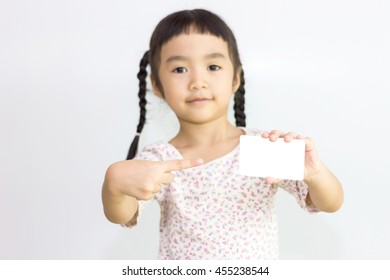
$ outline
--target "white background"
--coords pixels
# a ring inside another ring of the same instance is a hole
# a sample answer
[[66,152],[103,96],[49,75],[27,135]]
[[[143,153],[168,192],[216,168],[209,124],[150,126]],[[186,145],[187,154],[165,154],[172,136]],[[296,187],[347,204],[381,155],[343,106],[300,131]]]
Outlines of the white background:
[[[144,212],[137,229],[126,230],[107,221],[103,215],[100,192],[105,171],[109,164],[125,157],[138,120],[137,79],[138,64],[155,26],[162,17],[176,10],[198,8],[207,8],[224,18],[236,35],[246,76],[247,126],[263,129],[279,129],[299,132],[314,139],[323,160],[342,182],[345,190],[345,203],[338,213],[310,215],[301,210],[292,197],[280,190],[277,198],[280,229],[280,259],[390,259],[389,150],[390,39],[390,2],[385,0],[273,1],[159,1],[155,0],[131,1],[61,1],[55,0],[21,1],[0,1],[0,259],[154,259],[157,253],[159,212],[158,205],[154,204]],[[148,123],[140,145],[171,137],[177,129],[177,123],[167,107],[149,93]]]

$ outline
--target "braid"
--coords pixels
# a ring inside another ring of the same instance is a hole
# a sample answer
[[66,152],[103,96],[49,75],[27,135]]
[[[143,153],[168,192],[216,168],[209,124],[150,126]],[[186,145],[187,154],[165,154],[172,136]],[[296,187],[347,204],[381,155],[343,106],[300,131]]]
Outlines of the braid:
[[138,94],[139,100],[140,114],[139,121],[136,132],[137,132],[135,137],[131,145],[126,159],[128,160],[134,158],[137,152],[138,148],[139,137],[141,133],[145,123],[146,119],[146,103],[147,105],[146,96],[147,86],[146,79],[148,74],[146,69],[149,62],[149,51],[146,51],[139,64],[140,68],[139,72],[138,72],[137,76],[139,80],[139,90]]
[[239,87],[235,94],[234,99],[234,110],[235,114],[234,114],[236,121],[236,126],[243,127],[247,126],[246,125],[245,104],[245,87],[244,89],[245,81],[244,76],[244,72],[241,68],[241,76],[240,78],[241,82]]

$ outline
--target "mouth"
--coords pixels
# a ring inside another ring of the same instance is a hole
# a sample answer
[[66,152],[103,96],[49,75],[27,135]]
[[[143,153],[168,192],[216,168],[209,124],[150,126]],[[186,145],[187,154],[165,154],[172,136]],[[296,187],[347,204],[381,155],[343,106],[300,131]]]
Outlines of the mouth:
[[212,100],[212,98],[200,97],[196,97],[198,98],[194,98],[187,100],[186,99],[186,103],[193,104],[193,105],[202,104],[206,103]]

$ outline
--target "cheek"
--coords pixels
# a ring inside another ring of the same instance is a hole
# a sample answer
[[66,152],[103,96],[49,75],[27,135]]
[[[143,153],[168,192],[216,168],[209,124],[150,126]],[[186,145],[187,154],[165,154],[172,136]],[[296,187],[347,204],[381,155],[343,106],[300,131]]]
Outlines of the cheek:
[[187,82],[185,78],[176,78],[178,79],[173,79],[165,80],[162,84],[162,86],[164,90],[165,95],[165,99],[171,98],[172,100],[181,96],[184,96],[188,89],[188,80]]
[[217,86],[220,90],[229,94],[232,93],[234,93],[236,88],[237,83],[230,77],[232,76],[226,76],[224,79],[219,81],[215,86]]

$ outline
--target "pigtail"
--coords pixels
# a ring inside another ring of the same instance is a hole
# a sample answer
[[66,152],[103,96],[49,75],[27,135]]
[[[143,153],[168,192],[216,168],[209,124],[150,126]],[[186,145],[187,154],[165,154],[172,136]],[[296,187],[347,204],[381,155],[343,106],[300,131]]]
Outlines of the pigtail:
[[145,123],[146,119],[146,105],[147,103],[146,98],[147,86],[146,79],[148,74],[146,69],[149,62],[149,51],[147,51],[142,58],[139,65],[140,69],[137,75],[139,82],[139,90],[138,94],[139,100],[140,114],[139,121],[136,132],[136,135],[132,142],[126,159],[129,160],[134,158],[137,153],[138,148],[139,138]]
[[234,99],[234,110],[235,114],[234,114],[236,122],[236,126],[239,127],[245,127],[246,125],[245,104],[245,87],[244,89],[245,81],[244,76],[244,72],[241,68],[241,74],[240,78],[241,82],[239,87],[235,94]]

